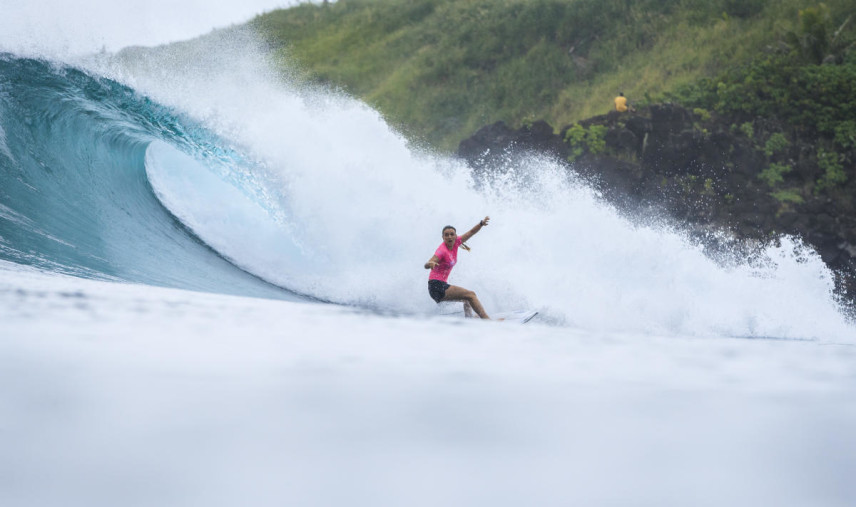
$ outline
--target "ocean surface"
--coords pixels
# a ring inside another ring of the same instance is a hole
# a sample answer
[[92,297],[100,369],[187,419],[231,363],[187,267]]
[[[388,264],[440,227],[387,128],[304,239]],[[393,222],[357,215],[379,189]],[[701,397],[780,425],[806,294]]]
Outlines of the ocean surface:
[[[393,129],[378,112],[338,91],[301,85],[275,71],[252,34],[227,29],[193,44],[77,57],[20,50],[0,52],[0,505],[853,505],[856,500],[856,330],[833,296],[833,275],[799,239],[784,237],[764,248],[747,245],[711,251],[676,224],[654,216],[623,216],[559,164],[537,154],[511,161],[479,180],[459,160],[430,152]],[[439,308],[427,297],[425,262],[439,244],[446,223],[466,231],[487,214],[492,220],[460,255],[450,282],[476,290],[489,313],[529,308],[541,313],[526,326],[459,318],[453,304]]]

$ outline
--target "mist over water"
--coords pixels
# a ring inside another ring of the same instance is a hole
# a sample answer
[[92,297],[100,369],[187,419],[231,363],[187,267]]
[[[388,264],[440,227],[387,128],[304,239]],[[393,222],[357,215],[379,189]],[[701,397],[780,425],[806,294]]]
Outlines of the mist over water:
[[[212,218],[234,212],[227,204],[207,202],[210,196],[187,197],[188,192],[152,178],[155,189],[168,207],[205,241],[241,267],[279,285],[326,300],[404,312],[431,313],[434,306],[425,293],[426,274],[421,266],[440,242],[440,228],[450,223],[463,233],[488,214],[492,224],[471,240],[472,252],[463,252],[449,282],[475,290],[491,312],[525,307],[538,308],[549,322],[589,329],[691,335],[762,336],[816,338],[847,335],[850,331],[832,298],[832,277],[817,255],[788,237],[760,254],[761,262],[722,263],[708,257],[703,248],[669,226],[632,224],[555,162],[535,155],[485,181],[475,182],[463,162],[415,149],[374,110],[339,93],[293,84],[273,71],[251,34],[240,32],[211,38],[209,51],[176,51],[111,61],[98,69],[162,103],[189,113],[256,163],[249,169],[266,202],[236,224]],[[149,149],[149,174],[175,170],[161,161],[157,146]]]

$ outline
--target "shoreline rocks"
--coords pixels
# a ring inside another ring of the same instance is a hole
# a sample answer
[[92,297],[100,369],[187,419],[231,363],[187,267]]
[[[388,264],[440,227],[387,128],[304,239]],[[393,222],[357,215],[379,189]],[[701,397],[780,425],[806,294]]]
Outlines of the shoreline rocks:
[[621,212],[637,215],[655,211],[697,231],[723,231],[742,242],[770,242],[782,235],[794,235],[816,250],[826,264],[836,273],[837,292],[852,304],[856,301],[856,185],[856,176],[834,188],[819,186],[823,173],[819,167],[814,140],[800,138],[799,133],[768,120],[756,119],[739,123],[733,119],[716,117],[705,111],[691,111],[674,104],[659,104],[624,113],[612,112],[554,130],[550,124],[540,120],[514,130],[502,122],[486,126],[460,143],[457,153],[477,175],[503,169],[519,157],[536,151],[556,160],[587,181]]

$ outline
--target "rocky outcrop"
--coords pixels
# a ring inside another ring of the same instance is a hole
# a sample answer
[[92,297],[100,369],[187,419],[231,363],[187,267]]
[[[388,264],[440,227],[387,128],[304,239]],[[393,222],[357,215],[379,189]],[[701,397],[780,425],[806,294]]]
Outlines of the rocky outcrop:
[[[483,128],[460,144],[458,155],[466,160],[477,174],[500,170],[518,155],[538,151],[556,159],[587,180],[618,208],[635,214],[657,212],[695,229],[729,231],[736,239],[770,241],[783,234],[798,236],[815,249],[826,263],[837,273],[839,290],[851,301],[856,301],[856,216],[855,212],[856,176],[851,174],[848,181],[834,186],[819,185],[825,172],[819,168],[817,147],[780,125],[764,120],[737,122],[701,111],[693,112],[674,104],[660,104],[631,113],[614,112],[561,128],[558,133],[543,120],[514,130],[501,122]],[[856,154],[849,154],[846,159],[856,160]]]

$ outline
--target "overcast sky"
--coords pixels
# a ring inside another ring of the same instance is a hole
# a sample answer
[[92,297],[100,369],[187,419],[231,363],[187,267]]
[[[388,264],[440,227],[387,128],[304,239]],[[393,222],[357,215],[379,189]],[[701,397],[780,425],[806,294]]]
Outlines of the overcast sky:
[[299,3],[299,0],[46,0],[0,0],[0,49],[13,50],[24,48],[79,53],[93,52],[104,48],[112,52],[130,45],[155,45],[182,40],[206,33],[216,28],[244,22],[261,13]]

